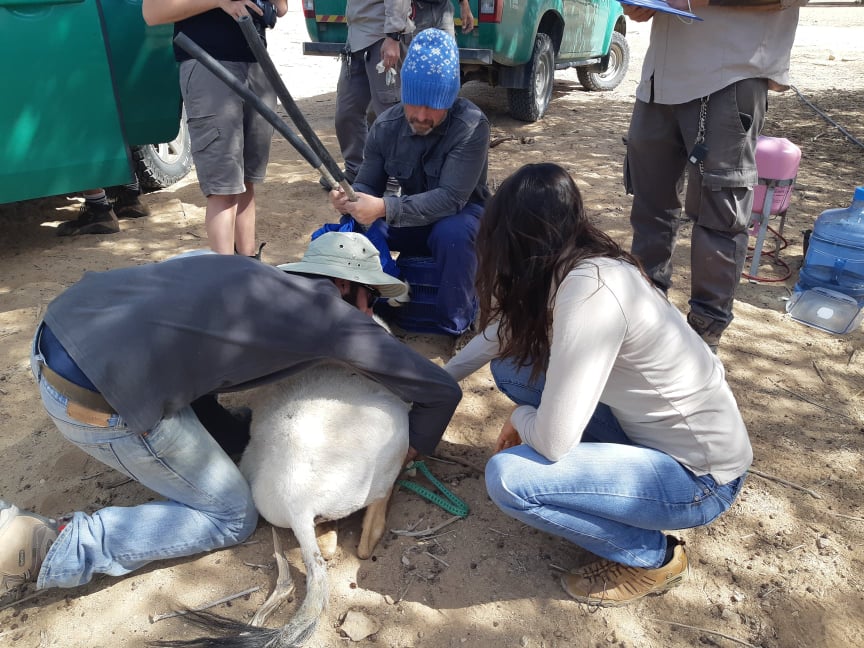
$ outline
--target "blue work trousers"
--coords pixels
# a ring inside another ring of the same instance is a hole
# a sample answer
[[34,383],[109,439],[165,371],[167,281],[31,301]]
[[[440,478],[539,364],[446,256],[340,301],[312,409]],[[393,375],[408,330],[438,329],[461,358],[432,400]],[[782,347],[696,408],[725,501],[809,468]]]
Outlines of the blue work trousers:
[[417,227],[387,227],[382,218],[371,227],[381,227],[386,235],[386,241],[390,249],[409,256],[433,257],[440,271],[440,284],[438,289],[436,306],[437,324],[443,333],[458,335],[466,331],[474,320],[477,304],[474,283],[477,266],[475,247],[476,237],[484,207],[470,202],[458,213],[441,219],[429,225]]

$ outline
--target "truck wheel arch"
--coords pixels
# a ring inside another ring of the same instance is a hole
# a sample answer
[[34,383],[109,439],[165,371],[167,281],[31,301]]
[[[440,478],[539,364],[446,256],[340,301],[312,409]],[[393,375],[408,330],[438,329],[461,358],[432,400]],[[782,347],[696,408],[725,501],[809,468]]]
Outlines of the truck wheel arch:
[[623,33],[616,28],[612,33],[609,53],[605,57],[602,65],[576,67],[577,76],[584,89],[591,91],[606,91],[611,90],[618,86],[626,75],[627,70],[629,66],[630,56],[629,46]]
[[147,191],[163,189],[177,182],[189,173],[193,165],[191,153],[191,142],[186,121],[185,107],[181,113],[178,134],[172,141],[164,143],[132,146],[131,151],[134,167],[142,190]]
[[516,119],[528,122],[534,122],[540,119],[545,113],[551,99],[554,80],[555,64],[555,50],[552,40],[549,35],[541,32],[535,36],[535,42],[530,61],[525,66],[528,79],[527,87],[508,88],[507,92],[510,115]]

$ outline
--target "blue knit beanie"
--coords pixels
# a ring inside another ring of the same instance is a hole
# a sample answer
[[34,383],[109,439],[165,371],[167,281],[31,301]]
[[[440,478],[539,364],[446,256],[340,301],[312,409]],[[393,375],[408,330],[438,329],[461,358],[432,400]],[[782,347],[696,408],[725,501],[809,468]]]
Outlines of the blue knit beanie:
[[455,101],[460,89],[459,54],[454,37],[439,29],[430,28],[422,31],[414,36],[401,69],[402,83],[402,103],[436,109],[450,109]]

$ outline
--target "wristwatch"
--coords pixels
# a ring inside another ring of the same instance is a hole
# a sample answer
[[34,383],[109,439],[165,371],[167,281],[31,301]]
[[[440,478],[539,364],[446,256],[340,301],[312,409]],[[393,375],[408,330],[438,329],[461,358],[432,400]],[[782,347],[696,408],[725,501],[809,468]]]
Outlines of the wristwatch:
[[392,33],[387,33],[386,36],[387,37],[398,42],[400,42],[402,38],[402,34],[398,32],[394,32]]

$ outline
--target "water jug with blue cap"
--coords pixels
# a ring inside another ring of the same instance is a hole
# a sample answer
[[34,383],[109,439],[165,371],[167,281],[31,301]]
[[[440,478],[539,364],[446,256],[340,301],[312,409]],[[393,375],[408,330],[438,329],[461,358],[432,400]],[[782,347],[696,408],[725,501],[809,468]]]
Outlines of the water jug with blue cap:
[[792,318],[805,324],[835,333],[847,333],[855,329],[864,315],[864,237],[864,186],[859,186],[855,190],[850,207],[825,210],[816,220],[810,238],[804,262],[787,308]]

